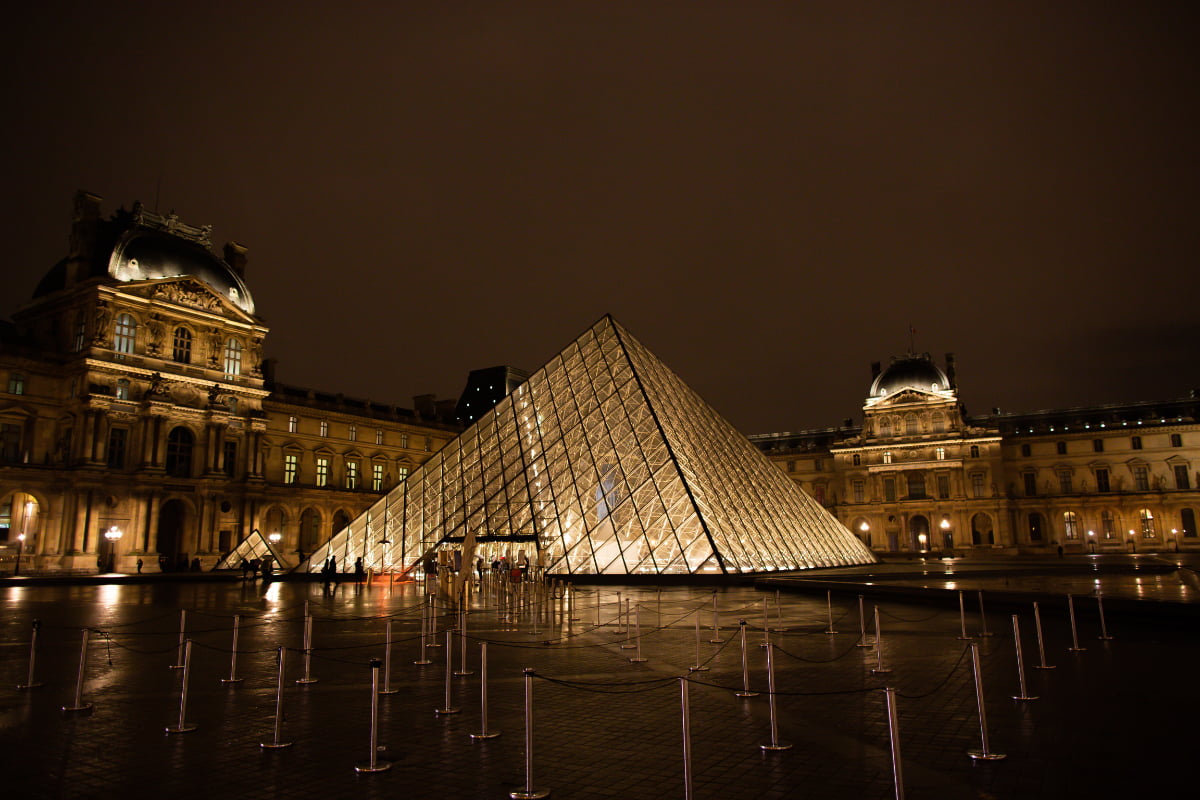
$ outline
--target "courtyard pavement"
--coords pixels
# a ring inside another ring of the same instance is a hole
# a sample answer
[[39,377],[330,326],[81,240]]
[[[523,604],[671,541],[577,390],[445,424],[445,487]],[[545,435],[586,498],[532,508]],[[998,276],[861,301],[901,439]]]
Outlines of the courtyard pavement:
[[[165,576],[129,582],[8,580],[0,588],[0,743],[5,797],[320,797],[503,798],[526,789],[525,691],[533,689],[532,788],[569,799],[686,797],[681,677],[686,679],[692,796],[702,798],[896,798],[884,686],[895,689],[903,793],[908,798],[1055,798],[1196,792],[1190,764],[1197,741],[1197,617],[1190,556],[1157,558],[1028,562],[1002,564],[913,562],[815,573],[802,585],[784,577],[752,586],[576,586],[561,597],[515,606],[489,583],[472,591],[466,623],[466,676],[457,635],[448,654],[444,632],[457,618],[438,609],[436,647],[421,648],[423,587],[415,583],[324,586],[305,582],[188,581]],[[387,621],[394,633],[387,681],[396,693],[379,697],[376,762],[391,768],[371,775],[354,770],[370,761],[372,659],[385,659]],[[970,644],[978,647],[990,752],[1003,760],[973,760],[982,739]],[[174,734],[181,717],[180,611],[191,647],[184,721],[196,730]],[[486,642],[488,730],[500,736],[481,739],[481,645]],[[292,747],[265,750],[275,739],[280,647],[286,651],[279,739]],[[1012,620],[1018,616],[1029,700],[1021,701]],[[746,620],[746,675],[755,697],[737,697],[744,680],[739,620]],[[28,681],[33,620],[39,620],[33,689],[17,689]],[[766,642],[774,665],[776,734],[773,740]],[[1031,602],[1040,604],[1046,670],[1036,636]],[[303,642],[306,602],[313,619],[307,667]],[[84,629],[90,638],[81,687],[78,681]],[[963,640],[957,592],[963,591],[967,640]],[[1074,637],[1065,593],[1076,593]],[[882,647],[870,645],[878,606]],[[233,615],[239,615],[236,668],[232,650]],[[78,693],[90,711],[68,711]],[[1105,623],[1093,587],[1101,579]],[[617,617],[628,600],[633,621]],[[764,750],[773,741],[791,749]]]

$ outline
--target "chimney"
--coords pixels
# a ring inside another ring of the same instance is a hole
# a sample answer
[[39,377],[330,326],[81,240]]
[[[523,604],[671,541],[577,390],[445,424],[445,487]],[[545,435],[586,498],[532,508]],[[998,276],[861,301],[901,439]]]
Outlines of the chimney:
[[949,383],[950,388],[955,390],[957,389],[956,378],[956,372],[955,357],[953,353],[946,353],[945,357],[946,365],[946,373]]
[[238,277],[244,279],[247,259],[247,248],[235,242],[231,241],[225,244],[223,249],[224,259]]
[[432,420],[436,418],[435,394],[422,394],[413,397],[413,407],[417,414],[423,418]]

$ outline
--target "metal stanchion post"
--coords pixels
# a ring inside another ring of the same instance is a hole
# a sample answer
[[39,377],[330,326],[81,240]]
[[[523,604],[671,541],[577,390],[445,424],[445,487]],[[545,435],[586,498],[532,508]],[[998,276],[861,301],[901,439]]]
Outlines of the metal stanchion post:
[[969,645],[971,651],[974,680],[981,731],[981,750],[968,750],[968,754],[972,759],[981,760],[999,760],[1005,758],[1004,754],[991,752],[989,743],[981,669],[979,655],[978,643],[972,641]]
[[960,611],[960,619],[961,633],[957,638],[960,640],[970,640],[972,637],[967,633],[965,613],[964,595],[962,591],[958,591],[958,596]]
[[618,591],[617,606],[617,630],[614,631],[614,634],[623,634],[627,633],[627,629],[622,627],[622,612],[623,606],[622,593]]
[[359,773],[373,773],[385,771],[391,768],[391,762],[379,762],[377,757],[378,751],[378,711],[379,677],[381,665],[380,659],[374,658],[369,663],[372,671],[372,686],[370,732],[370,750],[368,762],[364,764],[355,765],[355,771]]
[[236,675],[237,665],[238,644],[240,621],[240,615],[234,615],[233,620],[233,626],[231,650],[231,665],[229,678],[221,679],[221,683],[237,683],[243,680]]
[[747,651],[746,628],[746,621],[742,618],[739,622],[743,683],[743,688],[740,692],[735,692],[735,696],[746,698],[758,696],[759,693],[751,691],[749,685],[748,655]]
[[636,655],[628,660],[632,663],[640,663],[648,660],[642,656],[641,643],[640,620],[640,603],[635,606],[636,646]]
[[526,781],[524,790],[511,792],[509,796],[512,800],[539,800],[546,797],[550,794],[550,790],[534,790],[533,785],[533,745],[534,741],[533,726],[533,717],[532,680],[534,673],[533,668],[525,668],[524,672],[525,680],[525,755]]
[[719,617],[717,592],[714,589],[713,596],[713,607],[712,628],[713,636],[708,642],[718,644],[722,642],[719,636]]
[[631,649],[635,647],[631,640],[632,634],[632,628],[629,621],[631,617],[629,607],[629,599],[625,599],[625,630],[626,638],[625,642],[621,645],[621,649]]
[[834,629],[834,625],[832,611],[831,590],[827,590],[827,607],[828,627],[825,633],[828,635],[835,635],[839,632]]
[[1043,633],[1038,602],[1034,601],[1033,605],[1040,661],[1041,663],[1034,668],[1045,670],[1054,669],[1055,666],[1046,664],[1045,651]]
[[474,674],[473,670],[468,669],[467,664],[467,623],[465,611],[460,617],[459,642],[460,640],[460,666],[459,670],[455,671],[454,675],[460,677]]
[[689,689],[687,679],[683,677],[679,677],[681,705],[684,771],[684,793],[685,800],[693,800],[692,778],[690,720]]
[[445,650],[446,660],[444,706],[440,709],[436,709],[435,713],[439,715],[450,715],[459,713],[460,709],[452,706],[452,669],[453,653],[452,638],[453,632],[448,629],[445,632]]
[[487,682],[487,642],[480,642],[481,704],[481,732],[470,734],[470,738],[478,740],[494,738],[500,735],[500,731],[488,731],[488,722]]
[[1079,652],[1087,649],[1080,646],[1078,640],[1076,621],[1074,609],[1073,597],[1071,594],[1067,594],[1070,622],[1072,637],[1072,645],[1068,651]]
[[40,620],[34,619],[32,623],[30,652],[28,673],[26,683],[17,685],[17,690],[26,690],[43,686],[43,682],[35,682],[35,670],[37,646],[38,633],[40,626]]
[[392,620],[388,618],[385,628],[385,651],[383,663],[383,685],[378,693],[382,695],[389,695],[399,693],[399,689],[392,689],[390,685],[390,678],[392,670],[391,665],[392,646],[393,642],[392,629]]
[[580,617],[576,617],[576,610],[575,599],[576,591],[573,585],[569,583],[565,585],[564,590],[567,594],[568,622],[580,621]]
[[169,733],[184,733],[196,730],[198,726],[193,723],[189,723],[185,721],[190,671],[190,659],[192,643],[190,639],[185,641],[179,716],[177,725],[164,728]]
[[769,714],[771,739],[769,744],[760,745],[761,749],[769,751],[778,751],[791,749],[793,745],[780,743],[778,737],[778,729],[776,705],[776,689],[773,662],[773,647],[769,642],[766,649],[768,677],[769,703]]
[[90,631],[85,627],[82,632],[82,642],[79,668],[73,706],[63,706],[62,710],[68,712],[87,711],[93,709],[93,703],[82,703],[82,693],[87,661],[88,643]]
[[171,669],[182,669],[184,665],[184,649],[186,622],[186,610],[181,608],[180,617],[180,627],[177,652],[177,660],[176,664],[170,666]]
[[1108,634],[1104,612],[1102,594],[1097,586],[1096,597],[1098,610],[1101,629],[1101,634],[1098,638],[1101,640],[1111,640],[1115,638]]
[[278,667],[277,690],[275,720],[273,728],[273,741],[269,743],[260,743],[260,749],[279,749],[291,747],[293,742],[280,742],[283,717],[283,691],[286,666],[285,661],[286,648],[281,646],[277,650]]
[[876,667],[870,671],[874,674],[883,674],[892,672],[890,667],[884,665],[883,661],[882,646],[882,636],[878,606],[876,605],[874,609],[875,642],[876,660]]
[[893,776],[896,800],[904,800],[904,785],[903,781],[898,722],[895,699],[895,688],[885,686],[884,690],[888,718],[889,736],[893,770]]
[[312,616],[306,612],[305,617],[303,639],[304,661],[304,673],[302,678],[296,680],[296,684],[311,684],[317,682],[317,679],[311,677],[312,630]]
[[598,628],[601,624],[601,591],[597,588],[594,595],[595,601],[595,624]]
[[1027,701],[1025,700],[1036,700],[1038,696],[1029,696],[1027,692],[1026,678],[1024,669],[1022,645],[1020,636],[1019,619],[1015,613],[1012,617],[1012,621],[1019,681],[1020,694],[1012,699]]
[[422,604],[421,651],[421,658],[413,663],[417,665],[427,665],[433,663],[428,657],[427,649],[428,625],[428,604]]
[[780,591],[777,589],[775,593],[775,601],[777,625],[776,631],[783,632],[785,631],[782,620],[782,615]]
[[858,595],[858,605],[860,620],[860,638],[856,646],[860,648],[870,647],[874,645],[867,638],[865,623],[864,600],[863,595]]
[[769,607],[767,598],[764,597],[762,602],[763,606],[763,640],[760,644],[760,648],[767,648],[770,644]]
[[978,591],[979,612],[980,614],[981,630],[978,635],[985,638],[993,636],[993,632],[988,632],[983,600],[983,591]]
[[689,671],[708,671],[709,667],[701,664],[700,653],[701,636],[700,633],[700,615],[698,609],[694,618],[695,628],[695,665],[689,668]]

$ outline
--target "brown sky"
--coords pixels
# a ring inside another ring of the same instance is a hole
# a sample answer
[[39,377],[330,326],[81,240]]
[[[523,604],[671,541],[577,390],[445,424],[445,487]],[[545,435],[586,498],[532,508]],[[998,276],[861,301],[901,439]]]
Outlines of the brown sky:
[[7,113],[0,134],[8,257],[4,315],[27,299],[37,278],[65,253],[72,193],[80,187],[106,197],[108,210],[140,200],[196,224],[213,224],[215,242],[236,239],[250,247],[249,280],[284,381],[405,405],[415,393],[458,394],[470,369],[504,363],[535,368],[605,312],[615,316],[741,430],[758,432],[826,426],[860,414],[872,363],[906,351],[911,323],[919,350],[957,353],[962,397],[974,413],[1181,396],[1200,384],[1196,118],[1200,89],[1196,19],[1185,3],[677,2],[553,2],[542,3],[129,3],[44,3],[11,16],[0,64]]

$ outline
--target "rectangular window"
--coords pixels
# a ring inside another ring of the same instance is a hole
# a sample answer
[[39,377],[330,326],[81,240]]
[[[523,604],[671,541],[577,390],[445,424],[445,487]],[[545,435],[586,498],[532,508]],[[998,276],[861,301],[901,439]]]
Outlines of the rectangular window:
[[852,454],[852,462],[853,466],[861,466],[861,454]]
[[0,427],[0,461],[7,463],[18,463],[20,459],[22,429],[19,424],[3,423]]
[[1104,452],[1104,439],[1094,439],[1093,442],[1093,452]]
[[223,444],[223,470],[226,476],[231,478],[235,477],[237,462],[238,443],[235,441],[225,441]]
[[128,436],[128,430],[123,428],[112,428],[109,432],[106,462],[108,467],[115,469],[123,469],[125,464]]
[[884,498],[886,502],[895,502],[896,498],[896,486],[894,478],[886,478],[884,481]]
[[1067,540],[1074,540],[1078,538],[1077,518],[1075,512],[1071,511],[1063,512],[1064,533]]
[[883,454],[883,464],[892,464],[892,453],[889,451],[885,451]]
[[937,490],[939,499],[948,499],[950,496],[950,479],[948,475],[937,475]]
[[1028,444],[1021,444],[1021,457],[1031,457],[1031,446]]
[[424,452],[431,452],[432,450],[433,441],[431,437],[424,437]]
[[823,471],[823,459],[814,459],[814,467],[815,471],[819,472]]
[[1023,474],[1024,490],[1025,496],[1037,496],[1036,474],[1031,472]]
[[297,483],[298,477],[298,455],[289,453],[284,455],[284,484],[293,484]]
[[943,447],[937,447],[935,450],[935,454],[936,460],[946,460],[946,449]]
[[796,463],[793,459],[787,462],[787,472],[791,473],[795,472]]
[[289,416],[288,421],[288,433],[297,433],[298,429],[298,418],[294,416]]
[[323,419],[320,423],[319,432],[320,437],[328,437],[329,433],[329,423]]
[[409,469],[406,467],[398,467],[398,482],[404,482],[409,474]]
[[327,486],[329,481],[329,459],[325,457],[318,457],[316,460],[316,486],[321,487]]
[[25,378],[23,374],[17,373],[11,373],[9,378],[8,387],[8,393],[15,395],[23,395],[25,392]]
[[978,458],[980,455],[980,450],[978,445],[971,445],[969,451],[969,458]]
[[1111,491],[1109,479],[1109,473],[1107,469],[1100,468],[1095,470],[1096,483],[1098,492],[1106,493]]
[[918,499],[926,497],[925,476],[921,473],[914,472],[907,475],[908,499]]
[[118,379],[116,387],[116,399],[121,400],[130,400],[130,381],[127,379],[121,378],[123,379]]
[[1066,454],[1067,450],[1066,442],[1061,441],[1056,443],[1056,450],[1057,454],[1062,455]]
[[359,475],[358,470],[358,462],[352,461],[345,462],[345,487],[352,490],[358,488],[358,479]]
[[1143,466],[1134,466],[1135,491],[1149,491],[1148,468]]
[[981,473],[975,473],[971,475],[972,491],[972,496],[976,498],[984,498],[984,475]]
[[1101,511],[1101,524],[1103,539],[1110,540],[1115,538],[1115,524],[1112,512],[1108,511]]
[[1190,489],[1189,471],[1187,465],[1174,465],[1174,472],[1176,488],[1180,490],[1186,490]]
[[373,464],[372,469],[372,487],[373,491],[378,492],[382,491],[383,487],[384,471],[384,466],[381,464]]
[[357,441],[357,429],[356,425],[351,424],[348,428],[348,437],[349,441]]
[[381,429],[377,429],[375,433],[375,445],[384,445],[384,431]]
[[1131,446],[1133,450],[1142,450],[1142,440],[1140,436],[1132,436],[1131,439]]
[[409,446],[409,433],[400,433],[400,442],[399,447],[407,449]]
[[1181,434],[1170,434],[1170,443],[1171,447],[1182,447],[1182,438]]
[[824,505],[825,501],[825,485],[818,485],[814,487],[814,498],[819,505]]
[[854,503],[865,503],[865,483],[861,480],[855,480],[852,485],[853,490]]
[[1059,472],[1060,489],[1060,493],[1065,494],[1069,494],[1073,493],[1073,484],[1072,473],[1065,471]]

